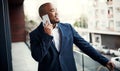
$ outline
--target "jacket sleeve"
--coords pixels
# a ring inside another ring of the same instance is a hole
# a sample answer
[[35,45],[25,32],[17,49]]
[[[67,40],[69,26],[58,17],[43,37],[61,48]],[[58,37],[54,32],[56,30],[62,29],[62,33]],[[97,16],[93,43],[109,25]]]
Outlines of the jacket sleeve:
[[48,50],[52,42],[53,37],[44,33],[43,34],[42,33],[40,37],[38,34],[40,32],[31,32],[30,35],[30,40],[31,52],[32,56],[36,61],[41,62],[44,58],[48,52]]
[[70,26],[72,30],[73,36],[73,41],[76,46],[78,46],[78,48],[79,48],[86,54],[96,61],[97,61],[101,64],[105,66],[109,60],[103,56],[97,51],[86,41],[78,34],[79,33],[75,31],[74,28],[72,28],[71,24]]

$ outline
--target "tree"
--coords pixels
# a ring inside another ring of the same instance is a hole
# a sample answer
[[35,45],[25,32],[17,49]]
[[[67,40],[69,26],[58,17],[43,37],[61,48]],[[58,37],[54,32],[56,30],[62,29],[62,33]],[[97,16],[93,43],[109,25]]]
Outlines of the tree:
[[75,27],[88,28],[88,21],[87,17],[83,14],[82,14],[79,19],[75,21],[74,25]]

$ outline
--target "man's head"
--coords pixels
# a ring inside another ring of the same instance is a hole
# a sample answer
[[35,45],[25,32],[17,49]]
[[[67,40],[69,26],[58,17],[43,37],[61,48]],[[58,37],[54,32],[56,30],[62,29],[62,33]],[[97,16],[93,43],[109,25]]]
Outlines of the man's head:
[[40,17],[41,17],[46,14],[48,14],[48,15],[50,19],[50,21],[52,24],[59,23],[59,20],[57,10],[54,6],[53,4],[49,3],[46,3],[42,4],[39,8],[39,13]]

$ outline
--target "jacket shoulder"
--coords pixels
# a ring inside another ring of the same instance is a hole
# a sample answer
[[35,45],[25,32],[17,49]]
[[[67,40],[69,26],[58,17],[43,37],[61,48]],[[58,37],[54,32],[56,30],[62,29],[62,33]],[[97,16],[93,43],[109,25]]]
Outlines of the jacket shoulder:
[[69,23],[61,23],[59,24],[63,27],[71,27],[71,24]]
[[36,35],[42,30],[41,27],[42,29],[42,25],[41,23],[38,27],[29,33],[30,37],[32,35]]

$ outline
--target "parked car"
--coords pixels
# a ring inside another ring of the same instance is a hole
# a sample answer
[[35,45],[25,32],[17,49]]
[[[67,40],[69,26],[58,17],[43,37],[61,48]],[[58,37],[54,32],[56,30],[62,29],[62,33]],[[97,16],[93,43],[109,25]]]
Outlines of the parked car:
[[104,54],[110,54],[110,49],[106,46],[102,45],[101,48],[102,48],[100,52]]
[[95,49],[104,54],[110,54],[110,50],[107,46],[103,45],[96,45],[91,43],[91,44]]
[[119,70],[120,70],[120,57],[115,57],[111,58],[111,61],[115,64],[115,68]]
[[120,56],[120,48],[117,50],[110,49],[110,54],[116,56]]

